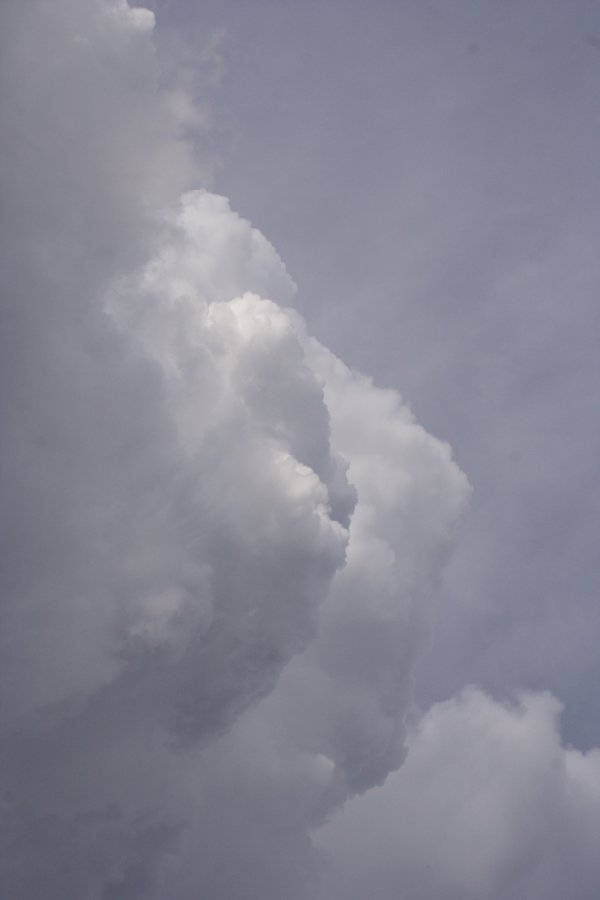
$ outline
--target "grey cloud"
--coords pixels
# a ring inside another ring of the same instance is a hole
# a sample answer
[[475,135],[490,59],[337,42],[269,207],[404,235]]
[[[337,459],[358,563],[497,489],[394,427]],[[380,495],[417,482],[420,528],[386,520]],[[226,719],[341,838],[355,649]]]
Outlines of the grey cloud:
[[[164,73],[150,13],[117,0],[6,3],[3,33],[5,244],[2,270],[7,328],[3,331],[4,512],[5,556],[2,610],[3,766],[6,856],[3,887],[14,900],[37,897],[243,900],[248,897],[313,899],[328,885],[342,897],[362,884],[355,863],[372,859],[355,851],[354,816],[372,803],[380,832],[396,814],[395,797],[404,790],[422,830],[388,851],[382,892],[399,889],[395,861],[407,853],[416,892],[437,883],[418,868],[430,824],[445,821],[437,805],[447,795],[464,824],[437,869],[456,892],[487,878],[495,900],[504,882],[537,890],[554,871],[557,885],[577,858],[585,887],[596,872],[588,849],[597,824],[597,757],[563,750],[552,720],[554,700],[529,698],[521,710],[504,709],[477,692],[433,710],[410,732],[414,669],[440,604],[433,599],[471,489],[446,444],[426,433],[395,391],[379,389],[312,338],[294,308],[296,287],[272,244],[222,197],[206,190],[209,167],[191,140],[199,122],[186,79],[176,85],[177,61]],[[517,789],[537,766],[542,773],[523,833],[542,862],[529,868],[510,843],[495,844],[495,830],[513,825],[514,807],[481,809],[482,783],[494,798]],[[543,855],[544,816],[553,797],[564,813],[567,848],[552,865]],[[468,859],[476,825],[489,829],[490,850],[475,875]],[[508,730],[491,770],[476,767],[479,748]],[[465,797],[445,783],[448,758],[458,776],[478,775]],[[568,771],[558,792],[548,759],[563,760]],[[320,848],[327,843],[335,867],[324,877]]]
[[[206,189],[185,192],[201,174],[185,134],[188,115],[163,89],[152,39],[153,15],[116,0],[29,4],[7,8],[5,191],[9,198],[6,233],[3,421],[6,425],[2,681],[7,853],[3,887],[14,897],[193,897],[200,883],[212,898],[248,896],[248,884],[275,897],[298,878],[298,897],[316,870],[308,831],[349,794],[380,780],[401,759],[412,663],[420,640],[421,603],[437,573],[468,487],[446,448],[418,428],[394,392],[377,391],[310,338],[300,317],[287,307],[296,289],[270,242]],[[279,775],[271,782],[256,757],[259,748],[278,761]],[[299,689],[304,711],[304,733],[288,713]],[[343,634],[350,636],[357,665],[348,690],[351,669]],[[314,684],[321,697],[312,707],[306,688]],[[365,655],[380,652],[383,658],[374,670]]]

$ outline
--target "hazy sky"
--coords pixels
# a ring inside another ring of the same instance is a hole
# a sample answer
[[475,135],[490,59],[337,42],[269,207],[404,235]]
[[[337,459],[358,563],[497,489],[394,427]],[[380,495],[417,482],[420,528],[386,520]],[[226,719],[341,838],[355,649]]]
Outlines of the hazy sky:
[[596,900],[600,886],[599,462],[600,324],[600,6],[583,0],[412,2],[341,0],[156,0],[147,11],[119,0],[7,0],[1,12],[3,547],[2,625],[3,895],[12,900],[363,900],[565,900]]

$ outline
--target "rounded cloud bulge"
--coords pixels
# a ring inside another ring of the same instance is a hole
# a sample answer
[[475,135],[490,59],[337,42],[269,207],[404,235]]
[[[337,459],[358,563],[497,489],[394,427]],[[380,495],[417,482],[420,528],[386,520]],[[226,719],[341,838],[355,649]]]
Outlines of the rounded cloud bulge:
[[[560,800],[574,823],[583,808],[582,783],[597,785],[595,758],[569,756],[548,724],[551,700],[531,700],[524,713],[498,708],[477,692],[433,709],[415,732],[409,730],[413,666],[429,629],[434,608],[429,604],[471,491],[448,446],[423,430],[396,391],[377,388],[367,376],[352,371],[309,333],[292,303],[296,287],[270,242],[208,187],[189,103],[174,103],[155,48],[154,14],[120,0],[43,0],[7,3],[3,12],[3,531],[2,622],[3,888],[11,900],[225,900],[253,897],[313,900],[330,884],[333,897],[353,897],[340,871],[354,872],[354,810],[389,787],[401,798],[384,819],[394,821],[410,803],[437,822],[436,801],[461,804],[443,780],[445,757],[459,768],[456,744],[483,745],[497,718],[513,740],[533,722],[535,758],[568,760]],[[469,799],[452,851],[458,859],[470,852]],[[461,861],[442,859],[459,891],[466,883]],[[484,877],[504,877],[493,844]],[[418,855],[408,835],[403,845],[418,879]],[[493,772],[517,767],[499,750]],[[596,806],[585,805],[586,822],[595,820]],[[528,834],[536,828],[537,807],[532,808]]]
[[559,703],[549,693],[525,694],[512,704],[501,704],[473,687],[451,701],[434,705],[410,735],[407,761],[383,786],[350,803],[341,815],[316,835],[327,869],[322,895],[330,900],[361,898],[366,894],[385,900],[404,895],[420,900],[431,897],[506,900],[513,897],[538,899],[567,897],[592,900],[600,883],[597,849],[600,833],[600,752],[596,749],[584,754],[562,745],[558,728]]

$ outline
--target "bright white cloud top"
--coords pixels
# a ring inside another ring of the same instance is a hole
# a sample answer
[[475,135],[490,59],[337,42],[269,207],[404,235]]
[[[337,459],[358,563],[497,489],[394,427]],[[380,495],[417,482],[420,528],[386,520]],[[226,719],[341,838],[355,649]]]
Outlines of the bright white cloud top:
[[[2,682],[5,855],[2,887],[11,900],[310,898],[397,897],[408,883],[411,896],[559,897],[587,898],[598,872],[591,838],[600,823],[600,776],[597,757],[562,749],[553,722],[554,700],[532,696],[518,712],[475,692],[430,711],[406,742],[414,663],[431,622],[430,601],[471,489],[446,445],[423,431],[394,390],[382,390],[348,368],[310,335],[291,305],[295,288],[273,246],[220,196],[207,192],[192,138],[203,125],[182,85],[163,82],[153,41],[154,15],[119,0],[8,3],[3,13],[3,178],[6,201],[2,266],[5,453]],[[561,809],[550,824],[546,810],[553,796]],[[565,874],[575,865],[583,874],[571,882]],[[522,816],[524,785],[532,795]]]

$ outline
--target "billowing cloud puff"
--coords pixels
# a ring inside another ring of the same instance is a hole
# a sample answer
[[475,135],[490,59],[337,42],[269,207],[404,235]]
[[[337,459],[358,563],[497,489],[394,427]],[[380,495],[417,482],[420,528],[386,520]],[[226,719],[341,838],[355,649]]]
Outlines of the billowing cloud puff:
[[405,895],[418,899],[431,897],[542,900],[566,897],[588,900],[596,897],[600,880],[600,866],[597,850],[600,837],[600,751],[584,753],[562,746],[556,723],[561,705],[549,694],[524,694],[516,705],[500,704],[478,690],[469,689],[456,699],[433,707],[410,736],[408,757],[403,767],[380,788],[354,801],[316,836],[328,873],[323,895],[331,900],[361,898],[367,894],[385,900]]

